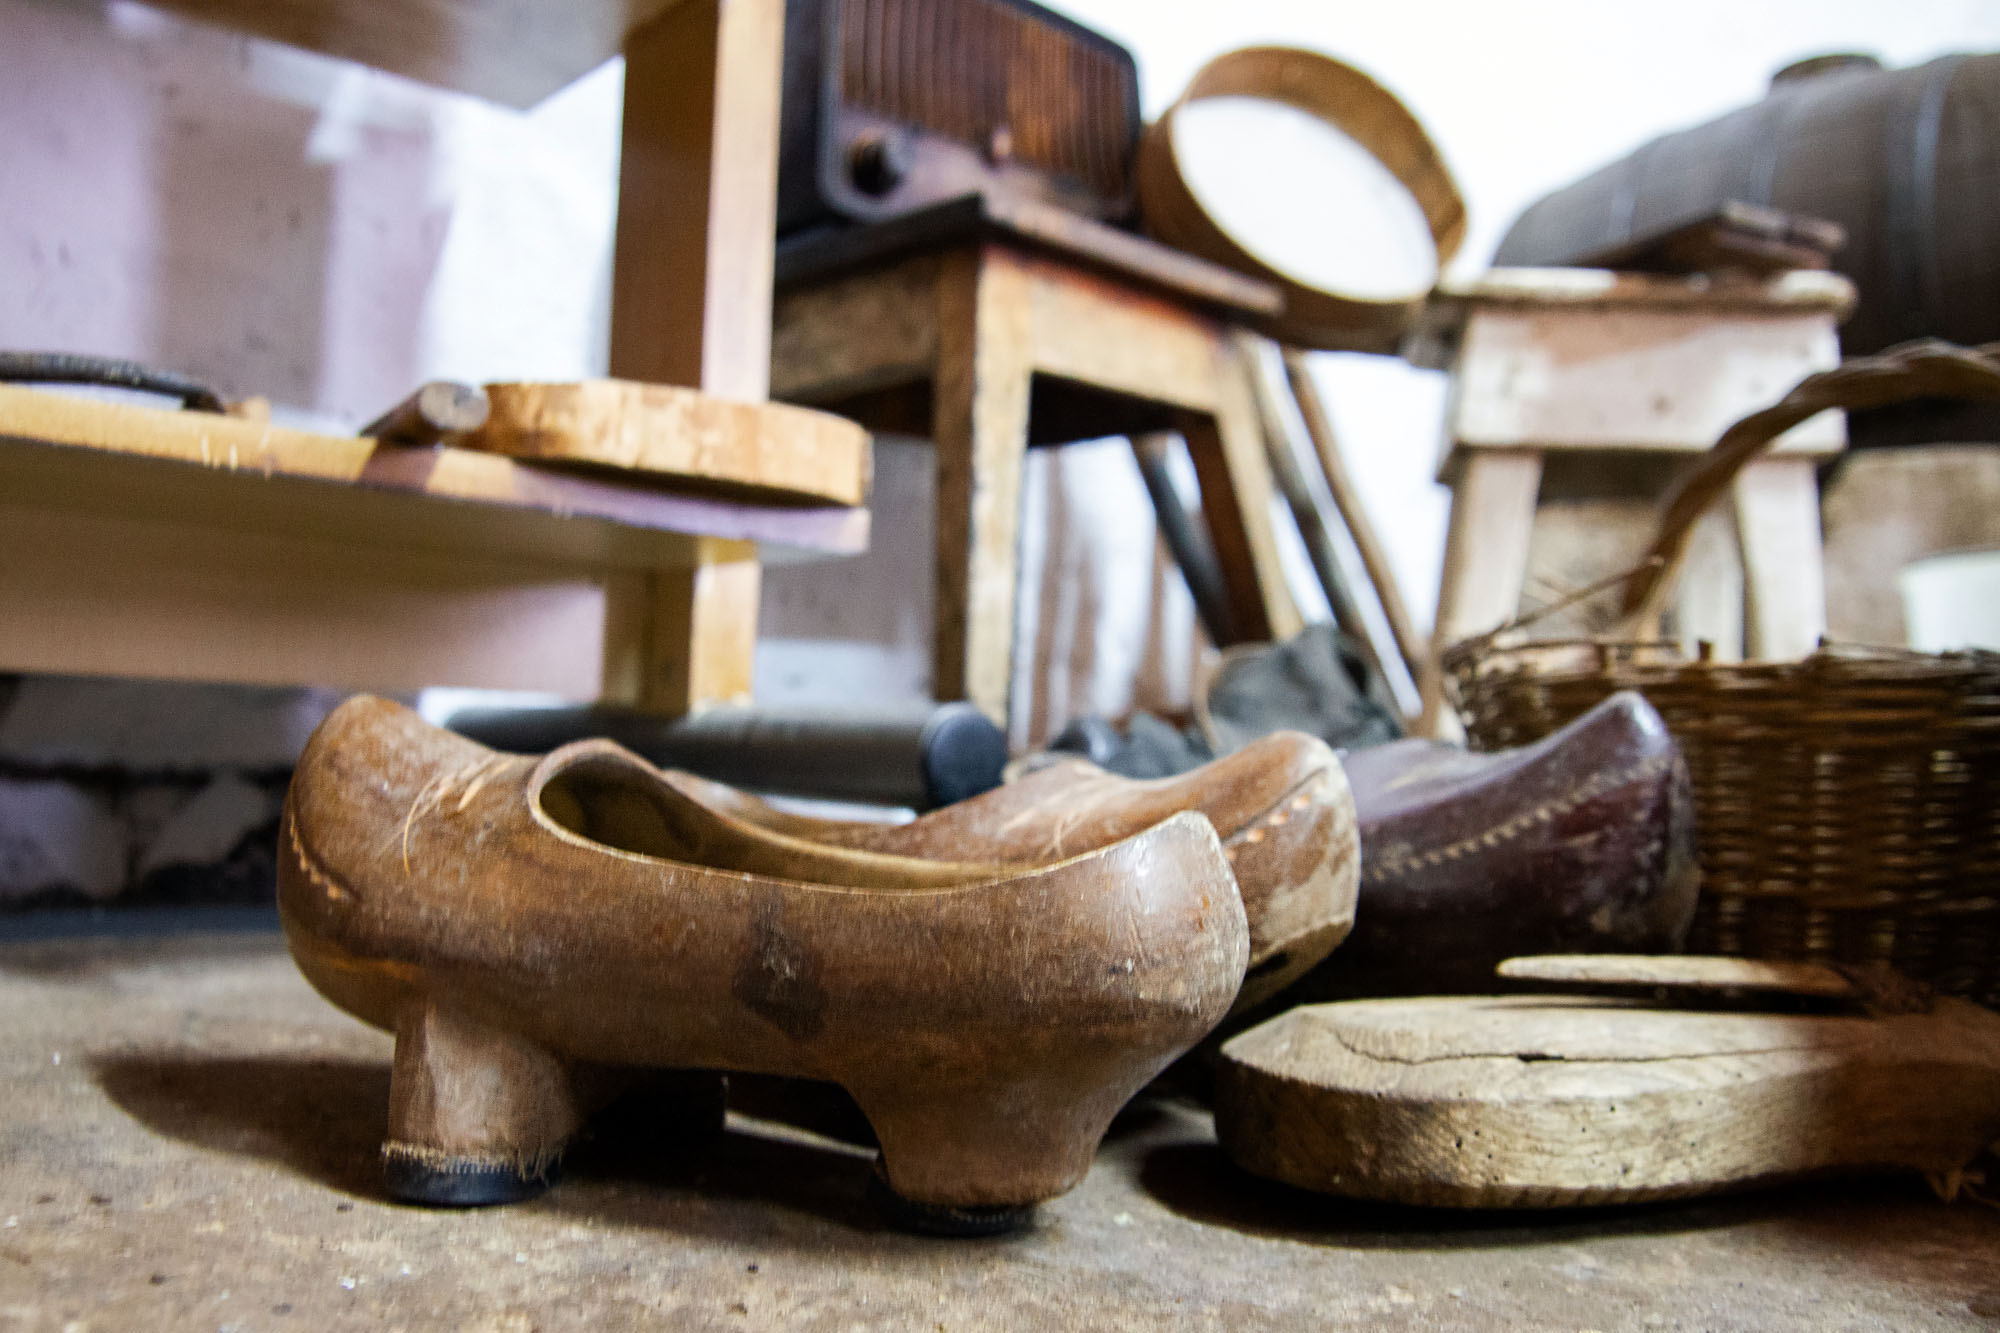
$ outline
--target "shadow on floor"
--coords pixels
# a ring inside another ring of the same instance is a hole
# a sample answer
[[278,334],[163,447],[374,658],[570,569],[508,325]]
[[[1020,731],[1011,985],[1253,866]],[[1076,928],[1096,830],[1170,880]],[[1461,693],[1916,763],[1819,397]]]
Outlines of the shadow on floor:
[[[892,1231],[867,1198],[874,1151],[825,1132],[853,1125],[836,1088],[771,1081],[715,1131],[712,1104],[705,1118],[629,1101],[595,1120],[565,1159],[566,1178],[542,1200],[522,1206],[612,1225],[819,1253],[899,1250],[969,1242],[929,1240]],[[1401,1207],[1338,1199],[1265,1181],[1236,1169],[1210,1138],[1203,1118],[1143,1098],[1123,1113],[1107,1135],[1104,1168],[1136,1173],[1139,1186],[1186,1220],[1266,1237],[1363,1250],[1440,1250],[1573,1242],[1623,1235],[1670,1235],[1783,1220],[1792,1230],[1863,1204],[1929,1206],[1921,1181],[1895,1179],[1800,1185],[1731,1198],[1613,1208],[1478,1213]],[[378,1157],[390,1082],[387,1062],[349,1057],[265,1056],[213,1057],[170,1053],[103,1057],[94,1064],[98,1083],[114,1103],[149,1129],[182,1142],[263,1161],[357,1199],[384,1204]],[[1046,1228],[975,1244],[1000,1248],[1035,1244]]]
[[1141,1186],[1172,1211],[1191,1220],[1267,1237],[1363,1250],[1487,1248],[1590,1240],[1622,1235],[1670,1235],[1812,1214],[1818,1207],[1851,1208],[1859,1196],[1886,1202],[1924,1202],[1923,1182],[1894,1179],[1796,1184],[1747,1194],[1706,1199],[1566,1209],[1464,1210],[1403,1206],[1340,1198],[1265,1180],[1238,1169],[1216,1143],[1165,1143],[1147,1152],[1138,1168]]
[[388,1064],[351,1058],[150,1056],[122,1055],[99,1058],[94,1069],[100,1086],[116,1105],[154,1131],[202,1147],[267,1160],[324,1186],[362,1197],[380,1197],[378,1155],[389,1085]]
[[[781,1118],[781,1089],[766,1089],[753,1116],[732,1112],[725,1130],[670,1108],[622,1102],[595,1118],[565,1156],[563,1180],[543,1199],[520,1207],[550,1210],[607,1224],[786,1245],[788,1239],[819,1252],[851,1242],[878,1248],[885,1238],[919,1246],[935,1242],[893,1233],[867,1198],[874,1151],[783,1120],[814,1122],[823,1117],[827,1085],[806,1085],[804,1114]],[[382,1191],[378,1160],[390,1082],[387,1062],[294,1056],[209,1057],[170,1054],[101,1057],[94,1068],[99,1085],[116,1105],[154,1132],[201,1147],[264,1160],[322,1186],[374,1203],[393,1204]],[[717,1206],[745,1202],[766,1207]]]
[[[728,1105],[735,1112],[788,1125],[843,1144],[871,1150],[879,1146],[875,1134],[860,1107],[845,1089],[831,1082],[764,1075],[731,1073],[728,1077]],[[1117,1114],[1103,1138],[1106,1146],[1146,1135],[1171,1123],[1166,1101],[1143,1091]]]

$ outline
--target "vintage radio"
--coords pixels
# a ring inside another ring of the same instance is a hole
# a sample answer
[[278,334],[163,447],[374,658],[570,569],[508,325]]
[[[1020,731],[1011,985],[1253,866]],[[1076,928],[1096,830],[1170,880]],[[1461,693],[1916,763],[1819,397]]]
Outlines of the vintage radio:
[[1047,202],[1099,219],[1123,218],[1132,208],[1131,168],[1141,125],[1134,58],[1122,46],[1026,0],[788,0],[786,21],[778,219],[781,235],[833,220],[884,220],[943,200],[984,191]]

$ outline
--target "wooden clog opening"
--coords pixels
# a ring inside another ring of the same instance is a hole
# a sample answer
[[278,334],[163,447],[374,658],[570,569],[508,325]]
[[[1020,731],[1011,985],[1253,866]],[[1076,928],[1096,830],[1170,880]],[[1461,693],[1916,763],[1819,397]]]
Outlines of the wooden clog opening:
[[922,860],[838,849],[757,829],[702,806],[676,790],[650,764],[609,741],[588,741],[552,752],[530,787],[530,797],[541,817],[564,832],[617,852],[673,863],[715,866],[796,882],[873,890],[926,889],[962,886],[998,878],[1005,872],[986,864]]

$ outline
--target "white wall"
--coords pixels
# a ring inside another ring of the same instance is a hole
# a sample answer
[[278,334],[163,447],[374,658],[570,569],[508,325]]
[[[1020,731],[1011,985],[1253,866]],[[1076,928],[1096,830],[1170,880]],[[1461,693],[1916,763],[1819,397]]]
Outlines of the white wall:
[[603,367],[621,74],[615,62],[524,114],[170,16],[121,0],[0,0],[0,347],[78,350],[138,358],[205,377],[227,395],[266,394],[283,410],[357,426],[429,375],[483,379],[579,376]]

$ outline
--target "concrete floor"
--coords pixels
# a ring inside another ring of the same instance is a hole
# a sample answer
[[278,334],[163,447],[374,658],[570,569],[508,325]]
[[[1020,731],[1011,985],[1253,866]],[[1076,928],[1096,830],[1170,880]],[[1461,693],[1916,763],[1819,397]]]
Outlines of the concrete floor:
[[1205,1116],[1177,1105],[1138,1105],[1121,1119],[1083,1186],[1046,1207],[1034,1231],[995,1241],[939,1241],[884,1231],[864,1198],[868,1152],[766,1120],[737,1116],[718,1141],[637,1164],[584,1159],[544,1200],[510,1209],[436,1213],[386,1204],[374,1184],[391,1043],[327,1007],[300,981],[274,936],[41,941],[0,951],[0,1327],[29,1329],[622,1328],[902,1328],[1281,1327],[1926,1329],[2000,1326],[2000,1213],[1975,1205],[1941,1206],[1917,1180],[1802,1187],[1712,1203],[1537,1216],[1467,1216],[1369,1207],[1268,1186],[1237,1173],[1217,1151]]

